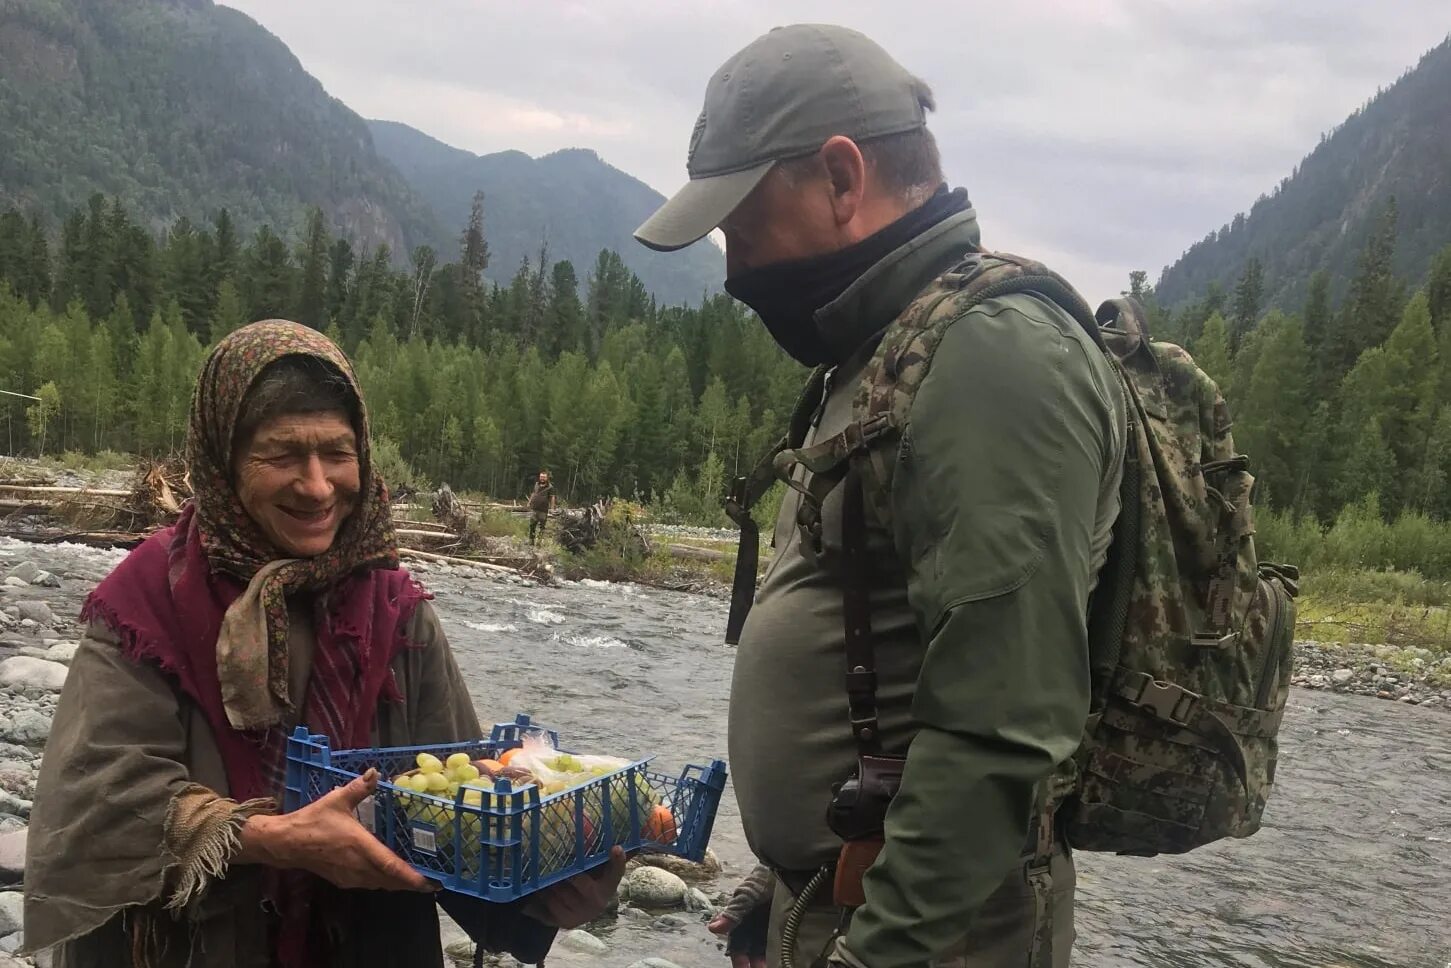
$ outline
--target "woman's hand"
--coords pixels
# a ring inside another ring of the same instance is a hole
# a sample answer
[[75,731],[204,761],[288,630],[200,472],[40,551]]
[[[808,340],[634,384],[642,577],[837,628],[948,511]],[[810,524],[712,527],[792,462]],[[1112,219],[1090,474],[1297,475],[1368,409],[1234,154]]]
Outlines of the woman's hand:
[[233,861],[237,863],[258,863],[285,869],[306,869],[342,889],[401,890],[434,893],[440,888],[399,858],[358,822],[353,811],[377,789],[378,771],[371,770],[294,813],[250,817],[241,828],[242,849]]
[[626,869],[627,859],[624,849],[615,845],[606,864],[578,875],[543,891],[527,911],[531,916],[547,924],[564,929],[578,928],[600,917],[614,899]]

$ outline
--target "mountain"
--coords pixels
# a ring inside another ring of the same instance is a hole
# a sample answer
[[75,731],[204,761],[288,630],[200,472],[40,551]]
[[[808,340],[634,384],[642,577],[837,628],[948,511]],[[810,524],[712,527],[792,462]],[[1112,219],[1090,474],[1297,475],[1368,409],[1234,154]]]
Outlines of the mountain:
[[1265,304],[1298,311],[1306,296],[1310,277],[1318,270],[1328,271],[1335,295],[1342,294],[1355,270],[1357,256],[1393,198],[1397,215],[1396,272],[1417,283],[1424,279],[1435,253],[1451,239],[1451,42],[1450,38],[1424,55],[1418,64],[1328,135],[1269,196],[1262,196],[1248,212],[1189,248],[1179,260],[1164,270],[1155,290],[1161,304],[1172,307],[1201,296],[1217,283],[1228,293],[1252,257],[1263,263]]
[[155,230],[171,225],[182,214],[200,222],[225,205],[245,230],[267,222],[285,234],[299,235],[307,206],[320,205],[338,230],[365,244],[387,243],[401,253],[442,233],[431,210],[375,152],[365,123],[312,78],[281,41],[240,12],[202,0],[0,0],[0,206],[16,205],[56,223],[95,192],[116,196]]
[[[370,121],[369,126],[379,154],[393,164],[447,225],[463,229],[475,191],[484,191],[485,233],[490,250],[489,277],[502,282],[511,279],[523,260],[536,258],[542,242],[547,244],[550,259],[572,261],[582,280],[603,248],[614,249],[659,301],[697,303],[705,292],[717,292],[724,277],[723,254],[708,241],[676,253],[657,253],[635,242],[630,233],[664,201],[663,196],[639,180],[605,163],[592,150],[570,149],[535,158],[514,150],[479,156],[445,144],[406,125],[387,121]],[[455,241],[443,253],[451,259]]]

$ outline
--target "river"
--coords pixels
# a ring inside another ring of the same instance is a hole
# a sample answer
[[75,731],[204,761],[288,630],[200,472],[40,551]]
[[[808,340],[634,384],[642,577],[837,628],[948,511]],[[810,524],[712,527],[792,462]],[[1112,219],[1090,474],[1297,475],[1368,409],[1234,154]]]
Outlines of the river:
[[[1451,719],[1442,711],[1339,694],[1295,690],[1284,725],[1278,781],[1260,832],[1249,840],[1216,845],[1179,857],[1145,859],[1079,854],[1078,944],[1074,964],[1091,968],[1451,968]],[[446,568],[417,568],[432,591],[479,712],[485,723],[528,711],[578,747],[628,755],[653,753],[674,773],[682,763],[723,755],[732,652],[720,643],[726,607],[715,599],[593,581],[552,587],[463,578]],[[684,966],[725,966],[715,939],[698,926],[662,931],[645,922],[623,920],[593,928],[611,947],[603,956],[557,949],[548,961],[553,968],[624,968],[642,957],[661,956]],[[103,576],[120,554],[0,543],[0,565],[26,557],[69,579],[62,590],[34,590],[60,611],[75,610],[87,585]],[[727,871],[707,892],[729,889],[750,864],[732,794],[727,790],[712,842]]]

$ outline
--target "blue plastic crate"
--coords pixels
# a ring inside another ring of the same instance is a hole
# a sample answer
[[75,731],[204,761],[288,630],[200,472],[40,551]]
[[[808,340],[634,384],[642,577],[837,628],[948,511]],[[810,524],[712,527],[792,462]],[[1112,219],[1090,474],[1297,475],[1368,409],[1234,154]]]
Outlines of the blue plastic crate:
[[[695,861],[703,859],[726,780],[726,765],[717,759],[708,766],[687,766],[678,778],[650,771],[648,757],[580,786],[546,797],[533,785],[518,787],[500,778],[478,806],[464,802],[464,789],[452,798],[415,792],[392,785],[391,779],[416,767],[416,754],[427,751],[443,759],[460,750],[474,759],[496,758],[531,734],[545,734],[558,750],[558,733],[535,725],[522,714],[514,722],[495,724],[488,740],[433,746],[332,751],[328,738],[298,727],[288,742],[285,811],[292,812],[375,767],[382,775],[375,795],[359,809],[359,820],[405,861],[447,889],[498,902],[510,902],[607,862],[612,846],[674,854]],[[675,826],[649,822],[656,806],[668,806]]]

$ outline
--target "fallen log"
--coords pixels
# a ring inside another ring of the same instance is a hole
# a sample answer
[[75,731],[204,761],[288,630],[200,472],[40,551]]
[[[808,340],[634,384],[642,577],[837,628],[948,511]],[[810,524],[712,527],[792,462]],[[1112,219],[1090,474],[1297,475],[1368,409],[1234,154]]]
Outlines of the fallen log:
[[463,558],[408,548],[399,548],[399,557],[414,557],[422,560],[462,566],[471,566],[486,570],[513,574],[525,577],[536,577],[522,569],[499,565],[467,558]]
[[688,545],[670,544],[665,546],[665,550],[671,557],[685,560],[708,562],[717,562],[732,559],[734,555],[723,551],[704,548]]
[[80,532],[62,531],[53,529],[39,530],[19,530],[7,529],[0,532],[4,536],[35,544],[49,544],[70,543],[105,549],[133,548],[149,537],[150,533],[96,531]]
[[406,529],[395,529],[395,535],[401,540],[407,538],[431,541],[454,542],[459,540],[458,535],[448,532],[443,532],[408,528]]
[[7,484],[0,483],[0,490],[12,493],[39,496],[71,496],[129,498],[132,492],[118,489],[111,489],[64,487],[47,485]]

